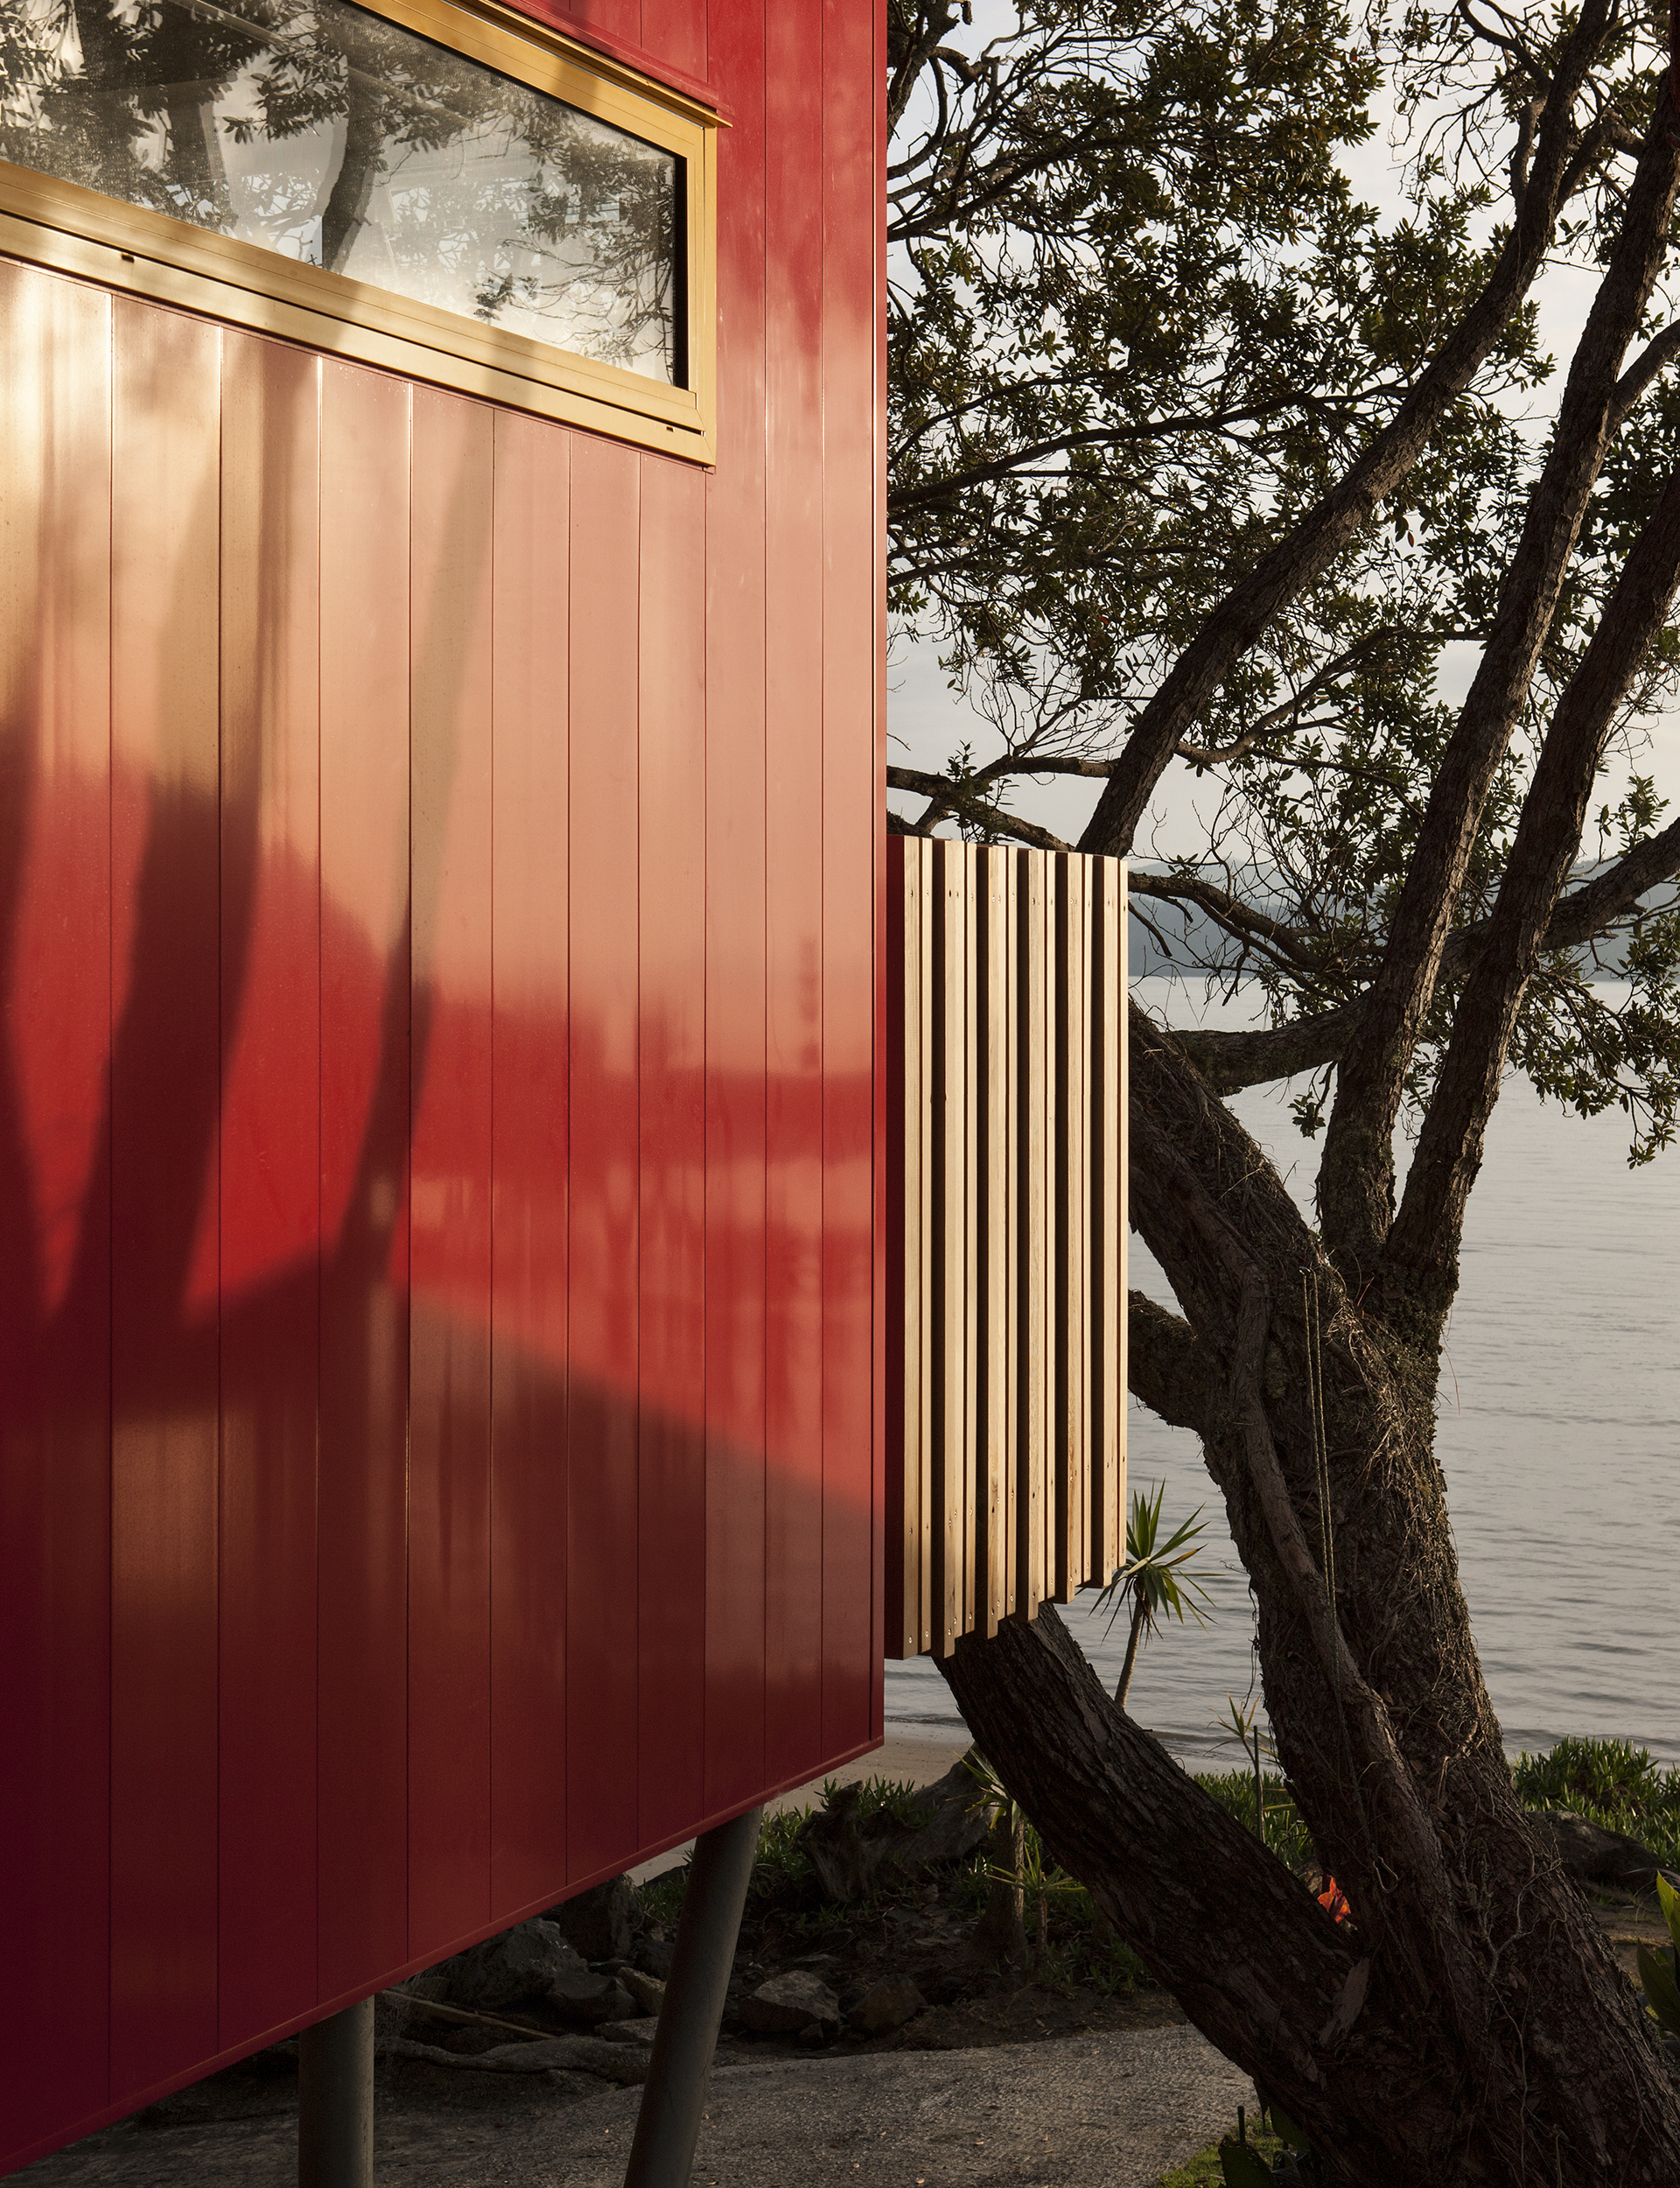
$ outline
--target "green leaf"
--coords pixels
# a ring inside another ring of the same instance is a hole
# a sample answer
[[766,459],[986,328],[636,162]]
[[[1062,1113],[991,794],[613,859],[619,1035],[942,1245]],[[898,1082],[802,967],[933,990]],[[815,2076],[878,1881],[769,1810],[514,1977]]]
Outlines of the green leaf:
[[1652,1949],[1642,1943],[1637,1946],[1637,1960],[1641,1980],[1648,2002],[1659,2023],[1671,2033],[1680,2037],[1680,1987],[1676,1987],[1674,1971]]
[[1218,2146],[1226,2188],[1275,2188],[1275,2177],[1270,2169],[1248,2145],[1237,2142],[1234,2138],[1223,2138]]
[[1680,1950],[1680,1892],[1676,1892],[1664,1876],[1659,1873],[1656,1881],[1659,1900],[1672,1938],[1676,1948]]
[[1307,2136],[1276,2103],[1270,2105],[1269,2115],[1273,2132],[1292,2149],[1301,2152],[1309,2152],[1312,2147]]

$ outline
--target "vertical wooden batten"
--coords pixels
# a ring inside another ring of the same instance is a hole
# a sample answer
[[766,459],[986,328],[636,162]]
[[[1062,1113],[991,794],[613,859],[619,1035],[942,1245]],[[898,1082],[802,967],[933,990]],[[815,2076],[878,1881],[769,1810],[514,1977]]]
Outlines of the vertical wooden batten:
[[1119,1561],[1125,1494],[1125,873],[1118,861],[897,837],[890,844],[889,1048],[892,1077],[892,1495],[897,1653],[948,1655],[964,1632],[995,1634],[1003,1617],[1032,1618],[1040,1602],[1106,1580]]

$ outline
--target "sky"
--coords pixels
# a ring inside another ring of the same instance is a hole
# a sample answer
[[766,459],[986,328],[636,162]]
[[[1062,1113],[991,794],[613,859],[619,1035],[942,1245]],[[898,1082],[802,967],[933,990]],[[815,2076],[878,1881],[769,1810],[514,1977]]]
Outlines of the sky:
[[[981,762],[1000,748],[989,724],[948,687],[934,644],[898,642],[887,671],[890,762],[938,773],[951,753],[967,740]],[[1540,341],[1558,361],[1553,378],[1532,398],[1538,429],[1558,392],[1592,295],[1593,279],[1571,266],[1550,266],[1538,288]],[[1137,841],[1138,856],[1196,850],[1203,838],[1196,811],[1210,810],[1218,791],[1214,782],[1178,764],[1165,775]],[[1391,107],[1382,98],[1374,109],[1377,125],[1365,144],[1344,150],[1341,164],[1358,197],[1377,207],[1386,221],[1402,212],[1398,171],[1404,154],[1395,144]],[[1020,789],[1016,808],[1068,842],[1077,840],[1102,789],[1097,782],[1064,776]],[[1650,743],[1634,760],[1639,773],[1655,775],[1659,791],[1680,808],[1680,715],[1671,714],[1644,726]],[[1446,649],[1438,689],[1448,703],[1461,700],[1474,672],[1477,651],[1466,644]],[[972,39],[976,46],[1012,24],[1014,9],[996,0],[976,0]],[[1625,788],[1628,768],[1616,761],[1592,803],[1615,803]],[[918,795],[889,791],[889,806],[910,817],[926,803]]]

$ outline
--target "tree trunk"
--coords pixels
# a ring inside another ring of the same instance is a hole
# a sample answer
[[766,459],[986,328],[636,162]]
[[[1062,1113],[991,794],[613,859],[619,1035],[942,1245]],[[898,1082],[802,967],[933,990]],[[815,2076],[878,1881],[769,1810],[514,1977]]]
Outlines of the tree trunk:
[[1188,1325],[1152,1308],[1135,1316],[1134,1389],[1168,1417],[1197,1429],[1256,1597],[1266,1705],[1283,1762],[1325,1867],[1348,1894],[1354,1925],[1336,1925],[1282,1863],[1224,1813],[1110,1700],[1054,1611],[962,1645],[944,1670],[976,1740],[1045,1840],[1213,2041],[1258,2078],[1354,2182],[1570,2188],[1673,2188],[1680,2180],[1680,2102],[1637,2000],[1578,1891],[1528,1831],[1481,1678],[1457,1573],[1433,1438],[1435,1368],[1349,1300],[1271,1167],[1159,1028],[1132,1013],[1133,1217],[1172,1281]]
[[984,1963],[1018,1972],[1025,1970],[1029,1953],[1024,1925],[1025,1895],[1023,1876],[1025,1851],[1025,1824],[1019,1806],[1011,1804],[1000,1809],[990,1839],[988,1849],[992,1869],[985,1907],[971,1939],[972,1950]]
[[1115,1701],[1123,1710],[1126,1706],[1146,1614],[1146,1608],[1141,1599],[1134,1607],[1130,1622],[1126,1650],[1119,1679],[1116,1685]]
[[[1101,1910],[1208,2037],[1286,2108],[1346,2177],[1368,2188],[1522,2183],[1525,2188],[1671,2188],[1680,2178],[1680,2109],[1631,1995],[1578,1893],[1512,1817],[1502,1875],[1460,1880],[1462,1937],[1485,1968],[1481,2025],[1466,2030],[1400,1981],[1354,1918],[1338,1925],[1301,1883],[1110,1701],[1051,1605],[1029,1626],[1006,1621],[993,1641],[965,1638],[944,1670],[973,1733],[1012,1792],[1028,1802],[1048,1853],[1087,1884]],[[1496,1904],[1519,1907],[1525,1927],[1500,1939],[1486,1917]],[[1478,2076],[1490,2037],[1502,2058],[1501,2088],[1486,2089]],[[1416,1917],[1391,1904],[1389,1927]]]

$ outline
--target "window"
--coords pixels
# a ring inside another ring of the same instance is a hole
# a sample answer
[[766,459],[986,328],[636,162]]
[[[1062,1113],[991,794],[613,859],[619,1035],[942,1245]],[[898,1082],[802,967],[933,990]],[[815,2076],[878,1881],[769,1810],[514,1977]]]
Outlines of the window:
[[0,249],[458,387],[709,459],[711,441],[714,117],[678,94],[634,77],[500,8],[427,0],[0,0]]

